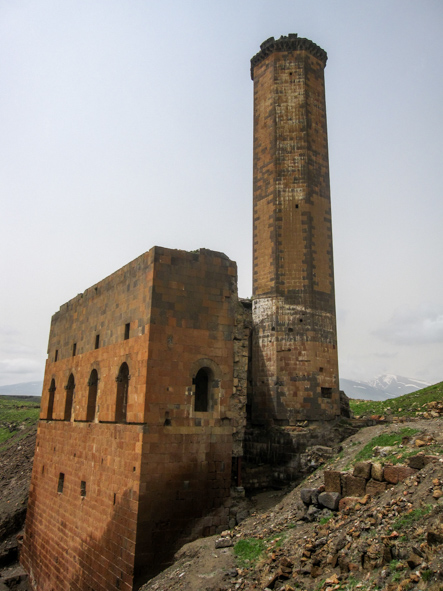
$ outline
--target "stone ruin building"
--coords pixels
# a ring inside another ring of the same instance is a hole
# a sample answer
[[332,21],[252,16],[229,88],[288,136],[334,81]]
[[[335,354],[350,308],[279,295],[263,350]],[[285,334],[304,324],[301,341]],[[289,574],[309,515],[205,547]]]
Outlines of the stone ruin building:
[[238,299],[236,264],[223,254],[204,249],[191,253],[157,246],[63,305],[52,318],[24,541],[21,558],[34,590],[131,591],[170,561],[173,551],[187,541],[228,527],[232,493],[299,477],[304,453],[309,445],[327,444],[340,413],[324,75],[327,54],[313,42],[293,35],[265,41],[251,61],[251,76],[254,82],[253,300]]

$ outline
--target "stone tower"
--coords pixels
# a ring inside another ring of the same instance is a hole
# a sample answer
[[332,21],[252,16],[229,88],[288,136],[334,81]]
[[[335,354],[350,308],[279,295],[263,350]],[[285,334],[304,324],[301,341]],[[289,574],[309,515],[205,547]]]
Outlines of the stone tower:
[[261,45],[261,51],[251,59],[251,76],[254,82],[254,93],[253,282],[253,384],[252,419],[255,424],[291,425],[300,420],[327,420],[339,415],[339,390],[329,173],[324,76],[327,53],[311,41],[291,34],[276,40],[270,38]]

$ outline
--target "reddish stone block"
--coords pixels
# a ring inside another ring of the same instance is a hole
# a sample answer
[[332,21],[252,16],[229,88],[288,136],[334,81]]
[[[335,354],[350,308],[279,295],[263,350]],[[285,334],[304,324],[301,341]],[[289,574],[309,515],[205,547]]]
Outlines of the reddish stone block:
[[369,462],[357,462],[354,467],[353,474],[354,477],[363,478],[368,481],[371,477],[371,472],[372,464]]
[[374,480],[371,479],[367,484],[366,487],[366,493],[372,496],[374,496],[385,491],[387,489],[387,485],[386,482],[382,482]]
[[385,465],[384,470],[384,478],[387,482],[392,484],[396,484],[405,480],[410,476],[415,474],[419,470],[402,465],[397,465],[393,466],[389,465]]
[[342,482],[342,492],[343,496],[348,497],[361,497],[365,495],[366,491],[366,481],[364,478],[360,478],[349,475],[343,475]]

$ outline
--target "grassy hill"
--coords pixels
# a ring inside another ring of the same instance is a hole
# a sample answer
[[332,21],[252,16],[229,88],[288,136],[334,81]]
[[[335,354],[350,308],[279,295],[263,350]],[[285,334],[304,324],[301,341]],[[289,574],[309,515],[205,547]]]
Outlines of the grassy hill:
[[40,397],[30,397],[22,396],[18,397],[8,396],[0,396],[0,452],[8,446],[8,440],[13,438],[15,443],[20,439],[20,432],[27,433],[30,427],[36,424],[39,417],[40,409]]
[[443,381],[436,384],[406,395],[384,401],[350,400],[350,406],[355,417],[383,416],[388,419],[393,417],[404,418],[412,418],[419,417],[432,418],[425,416],[425,413],[438,412],[438,408],[443,409]]

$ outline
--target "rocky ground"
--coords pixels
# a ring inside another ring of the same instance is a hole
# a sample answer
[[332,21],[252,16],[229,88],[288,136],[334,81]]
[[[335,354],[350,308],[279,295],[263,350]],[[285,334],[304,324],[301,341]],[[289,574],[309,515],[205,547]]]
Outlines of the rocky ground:
[[8,580],[9,588],[24,589],[24,583],[21,579],[23,574],[18,566],[17,558],[19,546],[20,533],[24,525],[34,452],[36,436],[36,423],[29,425],[25,423],[3,446],[0,452],[0,591],[4,582]]
[[[177,554],[173,565],[143,587],[141,591],[247,591],[258,590],[293,591],[297,589],[308,591],[370,590],[405,591],[409,589],[443,591],[443,417],[399,422],[389,422],[362,429],[343,442],[341,452],[295,488],[284,491],[268,491],[250,499],[250,516],[239,525],[220,536],[201,539],[185,546]],[[373,497],[354,498],[337,512],[313,505],[307,507],[300,498],[302,489],[320,489],[324,483],[324,470],[352,471],[355,457],[378,436],[401,432],[405,429],[413,429],[415,433],[396,447],[378,449],[378,462],[407,462],[409,457],[419,454],[434,455],[434,460],[393,487]],[[13,560],[18,545],[16,536],[23,524],[35,442],[35,427],[24,426],[8,443],[0,455],[0,553],[0,589],[27,589]]]
[[[287,494],[271,509],[257,506],[249,518],[233,529],[220,536],[198,540],[184,547],[177,554],[175,564],[142,587],[142,591],[207,591],[262,590],[293,591],[297,589],[309,591],[335,591],[349,589],[399,591],[411,589],[437,591],[443,591],[443,455],[438,455],[429,464],[378,496],[353,499],[341,512],[318,508],[310,509],[301,501],[301,489],[323,486],[323,469],[319,469],[299,486]],[[399,432],[407,427],[418,432],[399,446],[399,458],[443,450],[443,418],[397,423],[389,423],[363,429],[343,442],[343,450],[326,468],[336,470],[352,469],[352,463],[357,453],[377,435]]]

